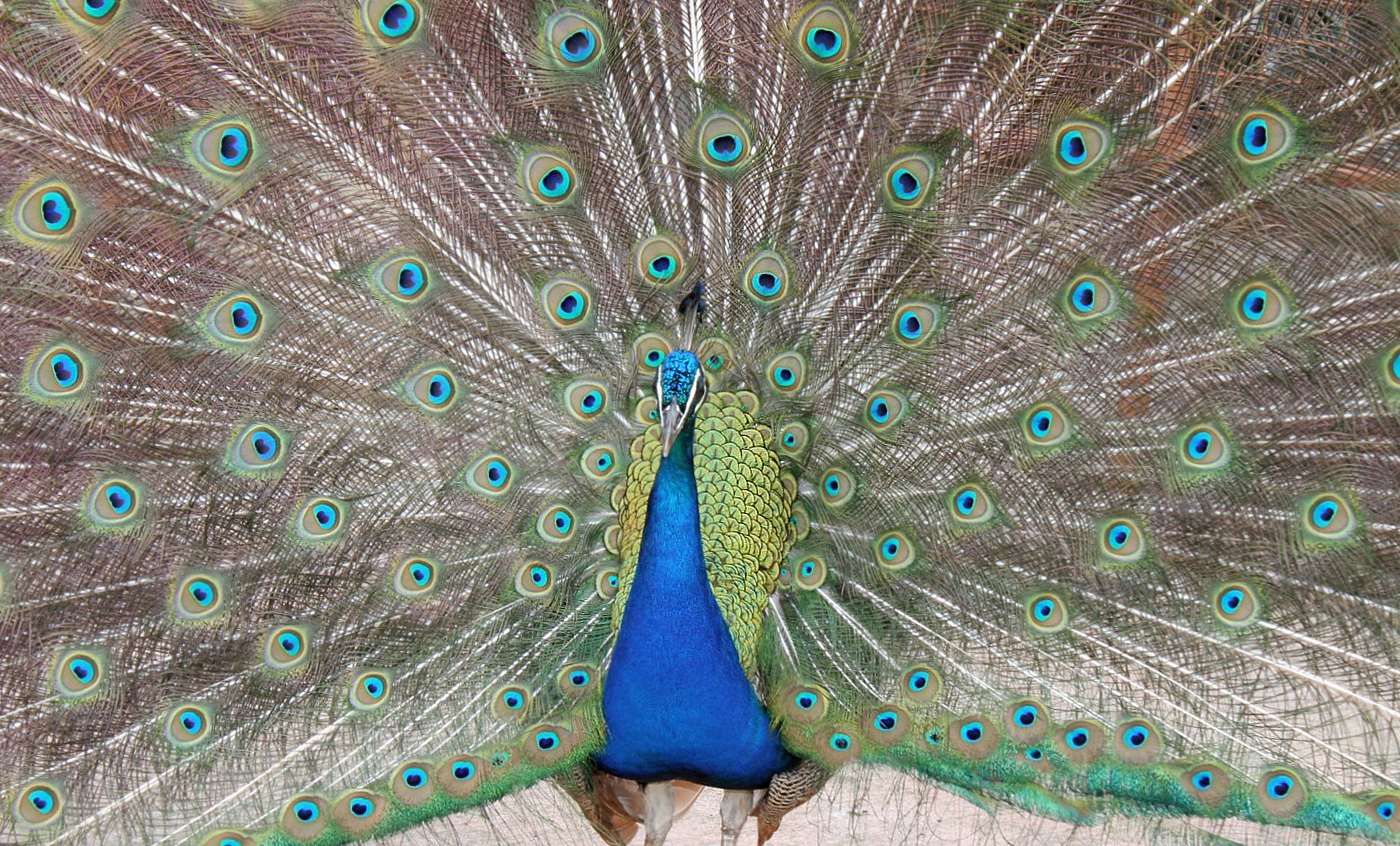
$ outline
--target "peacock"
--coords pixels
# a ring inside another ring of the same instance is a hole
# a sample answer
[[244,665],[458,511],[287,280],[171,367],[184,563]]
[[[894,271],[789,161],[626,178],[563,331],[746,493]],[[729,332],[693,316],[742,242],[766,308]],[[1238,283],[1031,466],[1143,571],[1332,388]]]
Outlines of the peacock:
[[856,787],[953,795],[1028,833],[917,825],[911,842],[1038,842],[1046,830],[1098,843],[1400,843],[1400,5],[1384,0],[0,0],[0,844],[267,846],[442,842],[481,808],[507,840],[661,844],[704,787],[719,789],[719,842],[784,843],[783,817]]

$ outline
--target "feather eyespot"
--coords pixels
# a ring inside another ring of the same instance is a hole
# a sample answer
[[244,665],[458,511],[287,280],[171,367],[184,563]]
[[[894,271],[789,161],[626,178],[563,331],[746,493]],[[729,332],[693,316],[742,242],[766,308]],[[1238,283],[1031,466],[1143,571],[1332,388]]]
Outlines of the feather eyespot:
[[478,458],[469,468],[465,474],[467,487],[476,493],[489,498],[495,499],[504,497],[511,489],[515,473],[513,463],[504,456],[494,453],[489,453]]
[[543,539],[557,543],[561,543],[569,540],[573,537],[576,527],[576,521],[573,511],[566,506],[560,504],[548,507],[540,514],[536,526],[538,532]]
[[95,529],[114,530],[128,528],[137,522],[143,511],[144,501],[144,492],[141,486],[133,480],[122,478],[109,478],[101,481],[92,488],[86,503],[86,515]]
[[1147,554],[1147,544],[1142,527],[1136,520],[1127,518],[1115,518],[1101,521],[1098,534],[1100,561],[1105,564],[1124,564],[1140,562]]
[[609,404],[609,392],[607,386],[600,382],[589,380],[578,380],[565,387],[563,397],[566,411],[579,422],[591,422],[605,413]]
[[1347,501],[1339,494],[1328,492],[1308,498],[1302,503],[1304,529],[1308,536],[1314,540],[1331,542],[1342,540],[1350,536],[1356,528],[1356,518]]
[[1029,744],[1038,742],[1048,734],[1050,726],[1047,711],[1044,705],[1032,700],[1022,700],[1009,705],[1006,711],[1004,721],[1008,734],[1016,743]]
[[827,69],[844,63],[849,60],[852,50],[852,26],[844,10],[835,3],[819,3],[803,15],[793,29],[793,40],[799,56],[814,69]]
[[476,756],[462,755],[445,760],[437,770],[436,777],[439,785],[451,798],[464,799],[472,795],[482,782],[486,768],[485,761]]
[[936,700],[942,692],[942,679],[935,669],[926,665],[914,665],[905,670],[901,680],[901,686],[904,697],[909,701],[921,704],[925,704]]
[[452,409],[457,401],[459,393],[455,376],[448,368],[438,365],[430,365],[411,375],[405,380],[403,389],[405,397],[425,412],[434,415],[442,414]]
[[832,507],[839,508],[849,503],[855,495],[858,487],[855,477],[849,472],[841,468],[833,467],[822,474],[820,486],[820,494],[823,502]]
[[433,784],[429,774],[431,763],[424,761],[411,761],[400,765],[390,779],[390,790],[397,799],[410,807],[417,807],[427,802],[433,796]]
[[1237,124],[1235,150],[1242,160],[1252,164],[1272,161],[1286,155],[1293,146],[1294,130],[1291,122],[1276,112],[1259,109],[1246,113]]
[[28,372],[27,383],[34,399],[41,402],[59,402],[70,401],[79,397],[90,387],[92,369],[89,354],[72,345],[60,343],[43,349],[33,356]]
[[567,278],[557,278],[546,283],[540,292],[540,299],[542,312],[547,321],[557,329],[564,331],[588,328],[591,322],[593,300],[591,291],[579,283]]
[[207,707],[193,703],[182,703],[169,710],[165,724],[165,735],[170,742],[177,747],[184,748],[194,747],[207,740],[212,727],[212,714]]
[[492,711],[498,718],[516,721],[524,719],[529,710],[532,698],[529,692],[523,687],[516,685],[508,685],[497,690],[492,701]]
[[543,599],[548,597],[552,592],[555,582],[554,569],[540,561],[526,561],[517,570],[514,580],[515,590],[522,596],[533,599]]
[[92,30],[106,27],[115,21],[122,8],[122,0],[60,0],[59,6],[73,22]]
[[801,589],[814,590],[823,584],[827,575],[827,566],[824,558],[818,555],[809,555],[804,557],[794,565],[795,582]]
[[795,352],[787,352],[777,356],[769,363],[766,372],[770,386],[781,394],[791,394],[800,391],[804,386],[807,373],[805,357]]
[[572,699],[581,699],[595,690],[598,677],[597,668],[587,664],[572,664],[563,668],[556,676],[556,682],[561,694]]
[[1150,721],[1140,718],[1133,718],[1119,725],[1115,735],[1115,751],[1118,758],[1126,763],[1134,765],[1145,765],[1155,762],[1162,748],[1160,731]]
[[1057,739],[1060,750],[1072,763],[1083,766],[1091,764],[1099,759],[1106,741],[1104,727],[1094,720],[1076,720],[1065,726]]
[[1284,819],[1294,816],[1306,801],[1307,791],[1300,777],[1292,771],[1280,768],[1276,768],[1265,773],[1258,781],[1256,793],[1262,808],[1270,816],[1277,819]]
[[266,635],[263,652],[264,663],[271,669],[279,671],[287,671],[303,666],[310,658],[310,632],[306,627],[297,625],[283,625],[272,628]]
[[1234,628],[1241,628],[1249,625],[1257,619],[1260,609],[1259,598],[1253,587],[1243,582],[1230,582],[1219,586],[1212,592],[1211,607],[1215,618],[1224,625]]
[[315,840],[326,828],[329,815],[329,804],[319,796],[303,795],[294,798],[286,806],[280,820],[280,825],[283,831],[294,840],[305,842]]
[[59,785],[48,781],[37,781],[24,786],[16,794],[12,808],[12,815],[18,827],[23,830],[34,831],[49,827],[57,823],[62,815],[66,797]]
[[546,151],[536,151],[525,158],[522,170],[522,177],[526,191],[535,202],[545,205],[557,205],[567,202],[575,193],[578,187],[578,175],[573,165],[560,156]]
[[930,348],[935,337],[942,324],[943,316],[941,307],[932,303],[917,301],[906,301],[898,306],[893,313],[891,323],[891,335],[896,344],[906,349],[920,351]]
[[1094,272],[1082,272],[1074,276],[1062,291],[1060,302],[1062,309],[1070,320],[1076,323],[1086,324],[1108,317],[1116,311],[1118,304],[1116,287],[1104,275]]
[[605,51],[605,39],[600,26],[590,18],[577,11],[566,9],[553,15],[545,22],[544,31],[550,57],[556,66],[569,70],[583,70],[594,66]]
[[54,677],[54,689],[60,696],[70,699],[86,698],[98,692],[103,685],[107,671],[107,664],[105,656],[94,650],[74,650],[60,656],[56,666]]
[[667,357],[672,351],[672,344],[664,337],[655,333],[647,333],[638,337],[633,344],[633,351],[640,375],[653,378]]
[[1029,444],[1033,447],[1051,447],[1065,443],[1071,436],[1073,428],[1068,417],[1056,404],[1043,402],[1033,406],[1025,412],[1022,418],[1022,429]]
[[217,345],[233,351],[246,351],[258,345],[268,334],[272,322],[268,307],[258,298],[250,294],[240,293],[226,296],[214,302],[205,315],[204,328],[209,339]]
[[12,208],[12,220],[19,233],[31,239],[39,245],[54,245],[64,243],[77,230],[83,216],[81,207],[71,189],[61,181],[52,180],[36,185],[17,197]]
[[937,161],[928,154],[916,152],[898,156],[886,165],[883,172],[882,185],[886,202],[891,209],[898,211],[914,211],[928,206],[932,201],[938,170]]
[[955,489],[948,495],[947,503],[951,516],[956,523],[967,526],[981,525],[992,519],[995,514],[995,509],[990,496],[981,485],[969,483]]
[[646,239],[639,244],[634,253],[635,266],[640,279],[647,284],[656,285],[668,285],[684,278],[688,270],[687,256],[683,246],[676,238],[666,235],[657,235]]
[[747,296],[759,306],[773,306],[785,301],[792,291],[790,267],[784,258],[777,252],[770,250],[763,250],[754,255],[745,266],[741,273],[741,286]]
[[1089,121],[1075,120],[1061,125],[1055,134],[1053,144],[1054,162],[1057,168],[1067,174],[1072,175],[1083,173],[1102,161],[1110,149],[1110,135],[1105,127]]
[[412,38],[419,28],[423,11],[416,0],[362,0],[362,22],[376,42],[385,47],[390,47],[405,43]]
[[295,531],[298,537],[305,541],[323,542],[337,538],[343,531],[348,522],[347,517],[347,506],[341,501],[325,497],[316,497],[305,501],[295,522]]
[[432,267],[422,259],[412,254],[394,254],[377,262],[368,274],[373,292],[391,305],[400,307],[419,306],[428,299],[433,289],[434,275]]
[[1267,279],[1258,279],[1247,284],[1236,291],[1232,299],[1232,315],[1239,329],[1247,333],[1257,333],[1280,328],[1288,322],[1292,315],[1292,305],[1277,284]]
[[877,565],[888,571],[900,571],[915,563],[917,559],[916,548],[911,538],[903,532],[891,531],[877,538],[873,544]]
[[1185,770],[1179,777],[1179,781],[1185,789],[1188,795],[1208,807],[1217,807],[1229,796],[1231,783],[1229,776],[1223,768],[1213,763],[1197,764]]
[[864,427],[878,435],[887,435],[895,430],[903,420],[906,409],[906,402],[901,394],[888,390],[875,390],[867,396],[862,417],[860,421]]
[[620,582],[619,570],[615,567],[606,567],[599,570],[595,577],[595,591],[600,598],[610,600],[616,595]]
[[1184,470],[1195,471],[1212,471],[1224,469],[1231,459],[1231,450],[1229,441],[1219,428],[1210,424],[1200,424],[1186,429],[1178,438],[1178,457]]
[[229,469],[247,475],[271,474],[280,469],[286,457],[285,436],[277,429],[266,423],[252,423],[235,432],[226,453],[226,463]]
[[218,180],[227,180],[243,174],[257,157],[257,138],[251,126],[241,120],[225,119],[207,124],[195,131],[190,141],[189,147],[194,163],[200,171]]
[[966,717],[955,721],[949,726],[949,742],[952,749],[959,754],[972,760],[983,760],[994,754],[1000,743],[999,733],[993,721],[979,715]]
[[222,579],[210,574],[194,573],[185,576],[176,584],[173,604],[174,614],[178,619],[188,622],[195,622],[212,618],[224,610],[227,594]]
[[361,711],[372,711],[388,703],[392,685],[390,677],[382,671],[374,670],[359,673],[350,682],[348,694],[349,702],[354,709]]
[[1400,833],[1400,795],[1392,793],[1382,793],[1371,797],[1365,807],[1366,812],[1377,822],[1392,833]]
[[431,594],[436,588],[439,575],[439,565],[430,559],[419,556],[404,557],[396,566],[393,575],[393,585],[396,593],[408,599],[421,599]]
[[697,134],[697,150],[701,163],[713,170],[723,173],[736,172],[752,158],[753,149],[749,131],[737,117],[727,112],[715,112],[702,119]]
[[608,444],[597,444],[586,449],[580,456],[579,465],[586,477],[595,482],[604,482],[612,478],[620,468],[617,449]]
[[357,838],[370,835],[383,819],[388,810],[388,803],[384,798],[368,791],[358,790],[348,793],[337,800],[330,813],[331,818],[345,833]]
[[1026,621],[1036,632],[1051,633],[1061,631],[1067,627],[1069,620],[1068,612],[1064,602],[1060,597],[1052,593],[1043,593],[1032,596],[1026,603]]

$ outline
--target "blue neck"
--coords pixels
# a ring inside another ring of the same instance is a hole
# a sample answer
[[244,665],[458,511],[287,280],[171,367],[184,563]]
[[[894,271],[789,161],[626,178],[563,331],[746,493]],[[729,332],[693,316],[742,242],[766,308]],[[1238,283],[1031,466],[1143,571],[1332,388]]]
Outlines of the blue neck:
[[710,585],[700,541],[700,519],[694,470],[693,428],[688,424],[659,468],[650,497],[638,563],[604,687],[603,705],[609,740],[597,760],[604,771],[643,782],[682,778],[717,787],[750,788],[765,786],[774,773],[792,764],[740,663],[738,653]]

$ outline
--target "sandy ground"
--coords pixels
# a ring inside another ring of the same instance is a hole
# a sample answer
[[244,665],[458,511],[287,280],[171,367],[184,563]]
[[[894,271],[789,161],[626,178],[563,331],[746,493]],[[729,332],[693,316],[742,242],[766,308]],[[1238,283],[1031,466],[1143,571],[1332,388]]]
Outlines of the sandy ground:
[[[1139,846],[1143,844],[1255,844],[1269,846],[1311,842],[1313,835],[1275,827],[1265,828],[1226,823],[1223,840],[1174,821],[1164,828],[1126,821],[1083,828],[1040,819],[1007,807],[992,815],[965,800],[916,779],[886,772],[837,777],[817,798],[787,816],[769,846],[815,846],[909,844],[920,846]],[[458,815],[418,831],[385,841],[387,846],[438,846],[442,844],[523,844],[569,846],[601,846],[602,840],[583,824],[577,811],[559,791],[541,785],[497,803],[485,811]],[[685,817],[676,823],[666,841],[666,846],[718,846],[720,790],[705,790]],[[751,820],[740,837],[740,846],[755,846],[757,832]],[[644,837],[639,833],[632,843],[640,845]]]

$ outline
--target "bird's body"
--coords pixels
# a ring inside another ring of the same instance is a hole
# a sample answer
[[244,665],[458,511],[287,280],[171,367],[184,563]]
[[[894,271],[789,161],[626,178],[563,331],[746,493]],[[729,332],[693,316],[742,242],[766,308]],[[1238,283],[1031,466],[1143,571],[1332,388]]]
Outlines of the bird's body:
[[142,843],[217,846],[413,842],[415,830],[550,781],[606,842],[661,841],[700,785],[723,788],[722,842],[734,843],[751,808],[761,842],[847,764],[909,772],[990,810],[1197,842],[1396,842],[1400,830],[1400,13],[1393,2],[721,2],[569,4],[510,0],[0,0],[0,279],[0,488],[0,844]]

